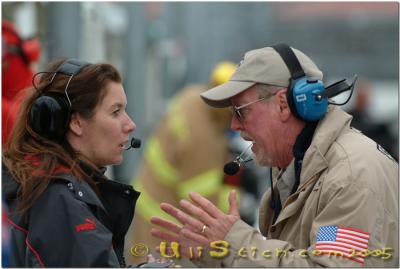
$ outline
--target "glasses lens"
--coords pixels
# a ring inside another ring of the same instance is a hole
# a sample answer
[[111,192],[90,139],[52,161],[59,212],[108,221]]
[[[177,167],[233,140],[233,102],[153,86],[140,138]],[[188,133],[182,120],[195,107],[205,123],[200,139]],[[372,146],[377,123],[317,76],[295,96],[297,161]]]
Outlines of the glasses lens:
[[241,111],[240,113],[240,109],[238,109],[234,107],[233,106],[232,112],[233,110],[233,113],[237,119],[241,121],[243,117],[242,116]]

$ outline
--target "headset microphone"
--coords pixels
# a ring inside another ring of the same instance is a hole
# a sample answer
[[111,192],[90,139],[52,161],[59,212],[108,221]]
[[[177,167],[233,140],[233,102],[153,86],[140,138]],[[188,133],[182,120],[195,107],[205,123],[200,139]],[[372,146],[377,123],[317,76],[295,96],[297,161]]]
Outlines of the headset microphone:
[[354,87],[357,81],[358,77],[359,76],[355,75],[354,74],[353,81],[350,85],[345,78],[344,79],[333,84],[325,88],[325,91],[320,94],[316,96],[316,101],[320,100],[324,98],[329,98],[334,97],[345,91],[351,91],[350,95],[347,100],[343,103],[341,104],[330,102],[328,103],[336,105],[342,105],[347,103],[350,99],[353,93]]
[[235,158],[235,160],[224,165],[224,173],[228,175],[233,175],[237,173],[239,171],[241,164],[248,162],[252,160],[252,158],[244,159],[242,157],[243,154],[247,152],[254,143],[253,141],[240,155]]
[[129,147],[125,148],[124,146],[124,150],[128,150],[132,148],[139,148],[141,145],[141,140],[133,137],[131,140]]

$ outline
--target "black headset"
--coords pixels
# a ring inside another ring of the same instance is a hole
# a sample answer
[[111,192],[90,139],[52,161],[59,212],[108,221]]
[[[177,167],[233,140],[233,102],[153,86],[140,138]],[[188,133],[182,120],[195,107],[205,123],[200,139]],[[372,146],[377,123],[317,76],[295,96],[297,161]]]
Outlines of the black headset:
[[66,85],[64,93],[59,93],[49,92],[41,95],[33,102],[29,115],[29,124],[36,133],[46,138],[54,140],[62,139],[68,129],[71,113],[71,108],[72,104],[67,91],[69,84],[74,76],[78,74],[85,66],[89,65],[89,63],[74,59],[67,59],[53,72],[38,72],[35,76],[42,73],[53,73],[53,75],[46,87],[50,87],[55,78],[59,74],[69,76],[69,79]]
[[[292,49],[286,44],[277,44],[279,45],[272,46],[279,54],[288,68],[291,75],[287,95],[288,104],[293,114],[298,118],[305,121],[316,121],[322,118],[326,113],[328,108],[328,104],[342,105],[348,102],[352,95],[357,76],[355,76],[352,84],[348,84],[346,80],[344,79],[333,84],[325,88],[324,83],[318,79],[306,76],[306,75]],[[352,91],[346,102],[341,104],[329,102],[328,99],[348,90]]]

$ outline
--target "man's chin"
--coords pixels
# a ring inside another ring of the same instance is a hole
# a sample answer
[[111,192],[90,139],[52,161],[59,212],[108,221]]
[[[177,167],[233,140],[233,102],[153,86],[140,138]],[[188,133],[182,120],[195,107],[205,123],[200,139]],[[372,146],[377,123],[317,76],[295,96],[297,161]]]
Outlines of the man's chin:
[[263,156],[265,155],[260,156],[259,154],[254,154],[255,158],[254,159],[255,163],[260,166],[269,166],[267,161],[265,157]]

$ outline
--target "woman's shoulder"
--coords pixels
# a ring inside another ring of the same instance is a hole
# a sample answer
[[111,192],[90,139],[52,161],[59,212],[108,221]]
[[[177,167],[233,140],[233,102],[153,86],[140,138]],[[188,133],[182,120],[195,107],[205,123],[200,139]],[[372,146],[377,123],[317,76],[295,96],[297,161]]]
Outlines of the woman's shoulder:
[[99,207],[103,207],[102,203],[93,189],[89,185],[86,181],[79,180],[73,175],[69,173],[64,173],[56,176],[50,182],[48,186],[41,196],[39,200],[45,200],[45,203],[50,203],[54,202],[58,203],[62,202],[64,206],[71,206],[71,203],[82,204],[82,203],[94,205]]

